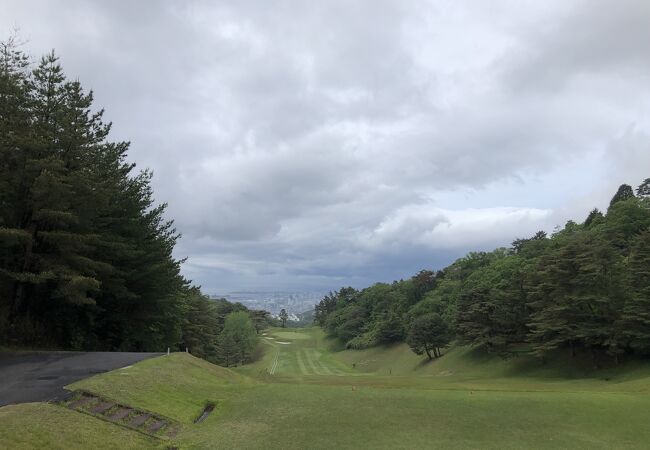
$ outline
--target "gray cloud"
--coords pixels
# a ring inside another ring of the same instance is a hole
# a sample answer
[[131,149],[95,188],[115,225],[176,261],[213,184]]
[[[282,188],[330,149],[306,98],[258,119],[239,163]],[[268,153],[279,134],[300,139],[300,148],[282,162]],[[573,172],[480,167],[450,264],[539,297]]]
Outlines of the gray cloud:
[[587,1],[583,0],[569,6],[569,10],[547,21],[531,33],[524,50],[518,59],[513,62],[514,83],[518,85],[527,86],[534,91],[538,91],[542,88],[557,90],[572,88],[575,83],[582,83],[594,78],[608,78],[607,82],[639,76],[647,79],[650,67],[650,59],[647,54],[647,47],[650,40],[650,28],[647,23],[650,16],[650,3],[636,0],[624,0],[613,3],[606,0]]
[[190,256],[183,271],[210,292],[244,288],[327,289],[407,276],[424,267],[438,268],[471,249],[487,249],[585,215],[590,208],[604,205],[618,184],[647,178],[650,93],[647,89],[650,8],[645,0],[548,2],[390,1],[275,2],[67,1],[65,5],[31,0],[4,4],[0,31],[18,24],[34,56],[56,47],[68,74],[95,91],[97,104],[106,107],[108,118],[114,121],[114,139],[132,140],[131,159],[155,171],[154,186],[158,200],[169,202],[169,213],[184,236],[177,249],[179,256]]

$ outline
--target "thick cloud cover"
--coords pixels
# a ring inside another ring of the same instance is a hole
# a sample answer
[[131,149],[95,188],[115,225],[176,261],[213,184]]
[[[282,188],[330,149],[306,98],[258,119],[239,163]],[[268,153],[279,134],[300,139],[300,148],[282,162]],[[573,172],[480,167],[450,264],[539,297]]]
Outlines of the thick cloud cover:
[[570,218],[581,220],[593,206],[604,207],[620,182],[636,183],[650,175],[650,4],[646,0],[596,1],[357,1],[299,2],[291,1],[183,2],[167,1],[55,2],[25,0],[3,1],[0,29],[6,36],[16,25],[34,57],[55,47],[68,74],[95,91],[96,99],[114,123],[114,138],[132,141],[131,158],[141,166],[154,169],[157,198],[169,203],[169,210],[183,236],[177,255],[190,257],[183,271],[210,292],[238,289],[326,289],[405,277],[424,267],[438,268],[471,249],[489,249],[542,229],[549,231]]

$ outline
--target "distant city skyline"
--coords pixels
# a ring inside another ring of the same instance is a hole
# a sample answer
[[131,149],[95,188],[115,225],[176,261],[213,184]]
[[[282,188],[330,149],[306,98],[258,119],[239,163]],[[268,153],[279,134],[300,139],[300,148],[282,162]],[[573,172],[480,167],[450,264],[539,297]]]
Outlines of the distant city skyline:
[[217,292],[210,294],[210,298],[224,298],[229,301],[234,302],[239,302],[252,309],[261,309],[266,310],[275,315],[279,314],[280,310],[284,309],[290,314],[299,314],[313,309],[315,304],[319,302],[326,292],[314,291],[235,291],[231,292],[221,293]]

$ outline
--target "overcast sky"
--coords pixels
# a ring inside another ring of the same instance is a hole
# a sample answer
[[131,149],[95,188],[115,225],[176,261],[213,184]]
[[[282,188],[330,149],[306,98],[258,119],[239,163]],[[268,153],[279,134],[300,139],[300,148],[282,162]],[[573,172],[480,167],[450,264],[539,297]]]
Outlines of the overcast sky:
[[130,157],[141,168],[153,168],[157,201],[169,203],[168,213],[183,236],[175,253],[189,258],[183,272],[210,293],[245,289],[326,290],[408,277],[423,268],[441,268],[469,250],[493,248],[571,220],[582,221],[592,207],[604,208],[620,183],[638,184],[650,174],[650,0],[350,1],[62,1],[0,0],[0,30],[5,38],[16,26],[34,60],[54,47],[67,74],[95,92],[96,105],[106,107],[106,118],[114,123],[112,139],[132,141]]

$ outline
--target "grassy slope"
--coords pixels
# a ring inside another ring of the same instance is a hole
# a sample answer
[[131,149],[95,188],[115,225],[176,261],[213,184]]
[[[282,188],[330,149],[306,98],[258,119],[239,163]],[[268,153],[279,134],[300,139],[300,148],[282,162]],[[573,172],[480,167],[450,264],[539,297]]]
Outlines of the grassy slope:
[[249,379],[232,371],[212,364],[184,353],[175,353],[168,356],[163,356],[143,361],[132,366],[82,380],[69,386],[70,389],[82,389],[103,395],[114,400],[161,414],[189,425],[201,412],[207,402],[223,403],[244,390],[253,382]]
[[98,449],[98,450],[119,448],[123,450],[154,448],[159,448],[161,444],[154,439],[133,431],[118,427],[93,417],[50,404],[42,403],[27,403],[29,404],[11,405],[0,408],[0,448],[16,450],[39,449]]
[[[650,380],[648,367],[612,370],[593,377],[584,377],[580,370],[566,372],[562,364],[542,366],[516,361],[503,361],[464,349],[453,350],[440,360],[427,364],[403,346],[357,351],[330,351],[331,344],[318,329],[292,330],[273,329],[267,332],[264,347],[267,351],[258,362],[232,371],[214,366],[185,354],[176,354],[145,361],[126,369],[99,375],[73,385],[180,420],[184,428],[172,443],[182,448],[258,448],[262,449],[349,448],[645,448],[650,440],[650,394]],[[55,425],[61,418],[44,423],[44,436],[49,426],[51,441],[64,430],[63,439],[70,439],[69,449],[87,447],[78,443],[84,433],[105,437],[107,442],[119,442],[105,427],[110,425],[89,417],[83,419],[102,423],[76,436]],[[191,424],[207,400],[219,402],[216,411],[202,424]],[[0,412],[0,440],[9,435],[1,429],[12,411],[4,407]],[[30,426],[13,415],[12,428],[21,429]],[[119,429],[111,432],[137,435],[133,439],[147,439],[134,432]],[[149,448],[160,443],[139,441],[135,446]]]
[[[69,388],[88,390],[117,401],[151,411],[178,421],[183,425],[183,432],[193,426],[192,422],[201,412],[208,401],[219,404],[216,415],[225,408],[231,398],[247,390],[253,381],[232,371],[183,353],[177,353],[147,360],[129,367],[98,375],[72,384]],[[148,437],[140,433],[113,425],[105,421],[51,404],[34,403],[0,408],[0,448],[29,448],[130,449],[165,448],[168,443]]]

